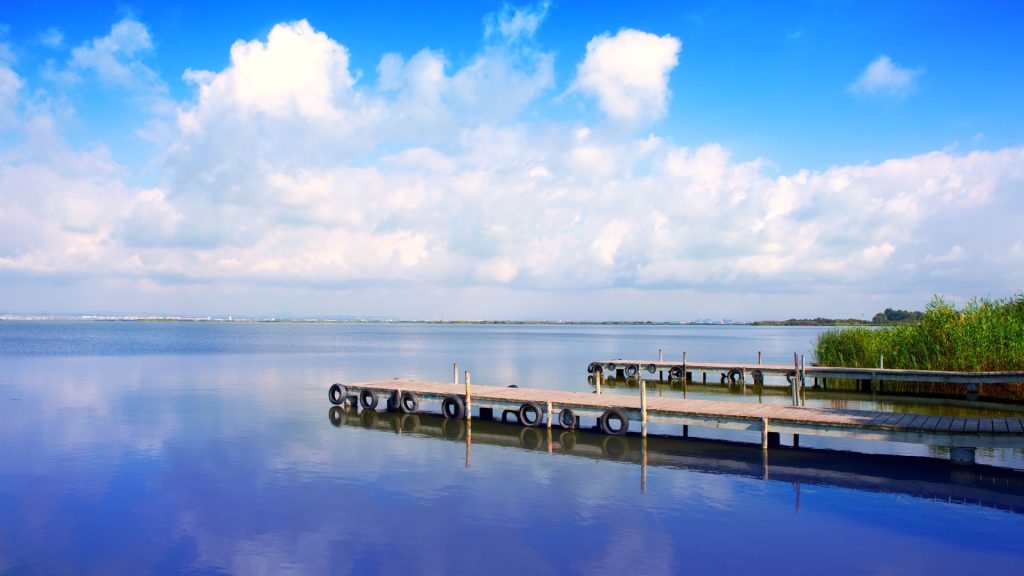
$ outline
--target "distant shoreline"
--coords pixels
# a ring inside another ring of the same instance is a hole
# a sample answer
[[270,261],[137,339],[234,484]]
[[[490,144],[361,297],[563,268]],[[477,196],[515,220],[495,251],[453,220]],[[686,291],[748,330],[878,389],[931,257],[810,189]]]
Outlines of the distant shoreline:
[[873,326],[872,322],[853,319],[800,319],[755,321],[751,322],[698,320],[694,321],[617,321],[537,320],[453,320],[435,319],[423,320],[372,318],[257,318],[161,316],[43,315],[1,315],[0,321],[33,321],[118,322],[168,323],[175,322],[219,323],[277,323],[370,324],[424,324],[447,325],[551,325],[555,326],[572,325],[617,326],[765,326],[769,327],[786,326]]

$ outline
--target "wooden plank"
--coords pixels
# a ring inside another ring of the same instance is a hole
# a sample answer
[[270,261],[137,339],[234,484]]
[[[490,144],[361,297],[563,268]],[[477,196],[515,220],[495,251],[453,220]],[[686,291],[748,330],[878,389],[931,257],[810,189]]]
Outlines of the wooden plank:
[[979,419],[977,418],[967,418],[966,421],[965,426],[963,431],[966,433],[978,433]]
[[985,434],[991,434],[993,431],[993,423],[992,418],[980,418],[979,421],[978,432]]
[[1016,418],[1004,418],[1005,422],[1008,428],[1008,432],[1014,434],[1024,434],[1024,424],[1020,419]]
[[1005,418],[992,418],[992,429],[994,433],[998,433],[1003,434],[1008,433],[1008,426]]
[[925,422],[922,427],[925,431],[933,431],[937,430],[938,425],[941,419],[939,416],[930,416]]
[[924,414],[919,414],[908,422],[902,425],[909,429],[921,429],[925,422],[928,420],[929,416]]

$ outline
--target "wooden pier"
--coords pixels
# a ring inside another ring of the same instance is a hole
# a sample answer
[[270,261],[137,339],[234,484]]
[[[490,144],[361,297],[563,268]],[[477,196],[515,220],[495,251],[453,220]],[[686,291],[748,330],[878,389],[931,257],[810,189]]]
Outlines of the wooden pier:
[[[671,380],[692,381],[692,373],[701,373],[703,383],[707,383],[707,375],[719,373],[721,383],[741,383],[747,381],[748,375],[755,384],[764,382],[764,376],[783,376],[788,384],[812,380],[826,387],[828,380],[851,380],[863,382],[865,391],[878,391],[881,382],[903,382],[961,384],[965,385],[968,398],[976,399],[979,385],[1000,385],[1024,383],[1024,371],[992,372],[961,372],[900,369],[815,366],[804,366],[802,359],[791,364],[733,363],[697,362],[684,360],[683,361],[646,360],[626,360],[622,359],[593,361],[588,366],[588,372],[596,377],[601,377],[608,373],[618,377],[637,378],[645,374],[666,376]],[[885,360],[880,357],[880,365]]]
[[417,413],[427,403],[440,404],[440,411],[445,417],[468,420],[473,418],[494,419],[497,411],[501,411],[501,421],[514,421],[529,428],[543,425],[578,428],[582,418],[593,418],[598,428],[610,435],[626,435],[632,422],[638,425],[641,436],[646,437],[648,423],[680,425],[685,434],[690,426],[759,432],[763,451],[779,444],[779,434],[827,436],[920,444],[947,447],[953,463],[972,464],[977,448],[1024,448],[1024,420],[1017,417],[991,418],[942,417],[917,414],[814,408],[794,406],[673,398],[647,398],[646,386],[640,386],[640,396],[472,385],[467,371],[465,385],[458,383],[456,369],[453,383],[406,380],[377,381],[331,386],[327,395],[333,404],[353,403],[365,410],[375,410],[384,401],[389,409],[407,413]]

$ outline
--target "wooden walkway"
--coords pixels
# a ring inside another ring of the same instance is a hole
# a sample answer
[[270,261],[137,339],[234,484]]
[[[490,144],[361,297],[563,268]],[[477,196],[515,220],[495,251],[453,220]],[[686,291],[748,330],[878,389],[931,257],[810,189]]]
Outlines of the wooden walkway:
[[[975,448],[1024,448],[1024,419],[1016,417],[990,418],[943,417],[917,414],[813,408],[781,405],[673,398],[645,397],[536,389],[471,385],[471,408],[517,410],[525,403],[536,402],[546,416],[547,426],[557,425],[559,411],[568,408],[579,416],[596,417],[614,409],[624,410],[630,421],[641,423],[644,434],[647,422],[754,431],[760,432],[763,449],[778,441],[778,433],[847,437],[867,440],[904,442],[949,447],[953,461],[966,463],[973,462]],[[407,380],[392,380],[348,384],[343,396],[354,402],[362,390],[372,390],[383,398],[409,391],[420,401],[439,402],[449,396],[466,397],[467,387],[461,384]]]
[[[992,372],[962,372],[895,369],[816,366],[807,366],[803,369],[806,378],[842,379],[875,381],[894,381],[968,384],[966,385],[1024,383],[1024,371]],[[683,375],[687,372],[719,372],[726,374],[735,370],[740,378],[759,372],[764,375],[796,375],[795,365],[777,364],[715,363],[707,362],[615,359],[594,361],[588,367],[589,373],[598,373],[622,371],[626,376],[648,374],[662,373]]]

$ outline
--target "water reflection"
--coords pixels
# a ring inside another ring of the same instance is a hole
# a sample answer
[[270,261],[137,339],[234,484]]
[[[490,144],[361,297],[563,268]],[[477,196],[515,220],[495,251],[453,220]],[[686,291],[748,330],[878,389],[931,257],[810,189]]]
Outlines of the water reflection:
[[471,444],[494,446],[639,465],[642,491],[647,490],[647,467],[659,467],[792,483],[795,509],[799,510],[802,485],[831,486],[864,491],[906,495],[952,503],[974,504],[1024,514],[1024,473],[990,466],[959,467],[934,459],[881,455],[839,453],[823,450],[783,447],[766,452],[749,445],[722,441],[656,436],[645,439],[635,436],[610,436],[587,430],[532,428],[486,420],[454,420],[431,414],[407,414],[367,411],[335,406],[328,411],[329,422],[336,428],[356,427],[466,444],[468,465]]

